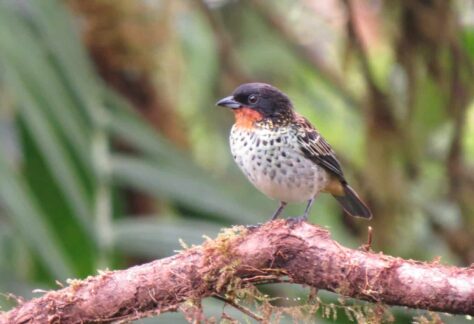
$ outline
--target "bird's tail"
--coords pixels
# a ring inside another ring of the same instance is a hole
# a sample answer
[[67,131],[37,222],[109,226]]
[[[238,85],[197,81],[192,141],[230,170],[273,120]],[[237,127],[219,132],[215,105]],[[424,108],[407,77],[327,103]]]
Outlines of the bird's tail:
[[333,195],[347,213],[352,216],[356,217],[360,217],[370,219],[372,218],[372,214],[370,210],[366,205],[360,198],[356,192],[347,184],[343,182],[344,195]]

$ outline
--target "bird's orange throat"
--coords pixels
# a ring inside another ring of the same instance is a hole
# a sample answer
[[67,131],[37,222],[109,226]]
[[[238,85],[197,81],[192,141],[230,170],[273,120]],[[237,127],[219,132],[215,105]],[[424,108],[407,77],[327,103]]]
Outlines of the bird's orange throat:
[[245,107],[240,108],[236,109],[233,110],[235,117],[236,122],[236,126],[241,128],[248,129],[253,128],[255,122],[259,121],[263,119],[263,115],[253,109]]

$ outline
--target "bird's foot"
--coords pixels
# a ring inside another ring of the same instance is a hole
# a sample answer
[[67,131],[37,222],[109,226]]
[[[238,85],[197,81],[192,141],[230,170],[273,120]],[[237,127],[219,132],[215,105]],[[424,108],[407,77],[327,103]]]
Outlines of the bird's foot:
[[308,216],[306,215],[301,215],[303,216],[292,217],[287,219],[287,222],[289,223],[293,223],[297,224],[295,223],[306,222],[308,220]]
[[257,229],[263,225],[262,223],[258,223],[254,225],[252,224],[244,225],[246,229],[250,230],[254,230]]

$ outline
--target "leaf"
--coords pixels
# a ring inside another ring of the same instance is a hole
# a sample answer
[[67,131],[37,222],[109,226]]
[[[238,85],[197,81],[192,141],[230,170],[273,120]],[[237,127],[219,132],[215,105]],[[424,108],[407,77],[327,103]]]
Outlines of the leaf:
[[[84,130],[75,128],[72,124],[76,124],[81,128],[80,120],[77,116],[65,114],[66,111],[73,112],[72,105],[68,105],[63,102],[64,97],[57,102],[47,101],[63,92],[53,72],[44,69],[48,64],[47,60],[30,62],[29,56],[38,58],[44,55],[38,46],[34,46],[36,40],[22,24],[9,16],[15,13],[9,13],[5,6],[0,6],[0,16],[8,28],[0,28],[0,49],[4,49],[1,61],[4,72],[4,80],[7,87],[19,102],[20,112],[26,123],[34,135],[34,139],[42,152],[58,184],[62,189],[77,218],[92,239],[94,239],[94,231],[91,225],[91,219],[92,213],[85,186],[79,176],[79,171],[67,151],[62,139],[53,126],[52,120],[57,119],[58,123],[67,129],[61,133],[66,134],[72,133],[78,136],[68,137],[77,149],[77,153],[84,159],[90,159],[86,142],[76,140]],[[12,39],[8,29],[17,30],[16,39]],[[53,114],[48,107],[52,105],[57,108]],[[43,85],[53,82],[47,87]],[[16,45],[19,40],[21,45]],[[45,80],[40,79],[43,75]],[[29,45],[23,48],[25,44]]]
[[20,113],[28,127],[34,135],[35,140],[56,179],[57,183],[62,189],[80,223],[87,231],[92,239],[95,235],[91,224],[92,210],[86,194],[86,190],[83,184],[80,180],[77,171],[71,161],[69,156],[63,147],[61,141],[48,121],[41,113],[36,100],[27,89],[16,74],[11,68],[5,68],[7,83],[22,101]]
[[113,135],[118,137],[150,157],[161,160],[165,160],[171,163],[187,168],[195,168],[194,163],[191,163],[187,157],[153,129],[149,124],[136,113],[132,111],[124,101],[115,94],[110,92],[107,94],[110,102],[113,106],[113,110],[109,117],[107,125],[109,132]]
[[192,244],[202,244],[204,235],[215,237],[219,231],[219,226],[213,224],[209,222],[188,220],[158,220],[138,218],[135,217],[115,222],[113,227],[114,237],[114,246],[119,250],[128,254],[136,256],[155,258],[171,255],[174,251],[183,249],[180,243],[180,239],[190,246]]
[[[92,168],[88,152],[90,145],[90,132],[84,132],[88,125],[81,114],[75,101],[68,89],[68,84],[63,81],[60,72],[54,65],[54,58],[47,57],[49,54],[42,41],[22,19],[12,19],[13,13],[8,14],[4,7],[0,7],[0,16],[5,27],[0,30],[0,49],[2,53],[1,58],[8,67],[17,74],[17,78],[22,82],[21,86],[28,90],[38,103],[38,108],[49,118],[54,121],[63,136],[69,140],[72,148],[85,167]],[[15,33],[10,32],[15,29]]]
[[78,103],[92,122],[97,123],[103,122],[104,109],[102,99],[104,88],[101,79],[98,78],[91,65],[85,49],[81,44],[79,36],[71,23],[72,18],[68,11],[58,1],[48,0],[36,1],[29,3],[32,14],[32,18],[37,25],[43,35],[43,41],[54,56],[56,64],[60,67],[60,71],[68,82],[70,86],[70,93],[76,98]]
[[217,183],[204,173],[198,174],[191,173],[187,170],[177,166],[164,163],[159,164],[155,162],[121,155],[115,155],[112,159],[112,170],[113,177],[118,183],[144,191],[158,197],[162,197],[178,201],[183,204],[205,213],[210,213],[214,215],[220,216],[229,221],[238,224],[254,223],[257,218],[258,212],[250,206],[244,206],[233,197],[233,193],[225,190],[224,186]]
[[8,212],[7,214],[12,222],[20,232],[30,248],[34,251],[36,251],[51,273],[58,279],[65,279],[75,275],[58,243],[55,235],[45,220],[47,218],[42,213],[30,192],[16,172],[10,168],[5,160],[3,155],[0,155],[0,199]]

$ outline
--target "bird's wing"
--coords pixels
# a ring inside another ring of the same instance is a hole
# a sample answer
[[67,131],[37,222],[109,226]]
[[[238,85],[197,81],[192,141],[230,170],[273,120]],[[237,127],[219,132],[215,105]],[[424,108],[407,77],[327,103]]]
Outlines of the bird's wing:
[[338,178],[341,182],[345,183],[346,182],[340,165],[335,155],[335,153],[331,147],[321,135],[304,116],[297,115],[296,119],[297,129],[297,135],[299,146],[304,156],[329,171]]

